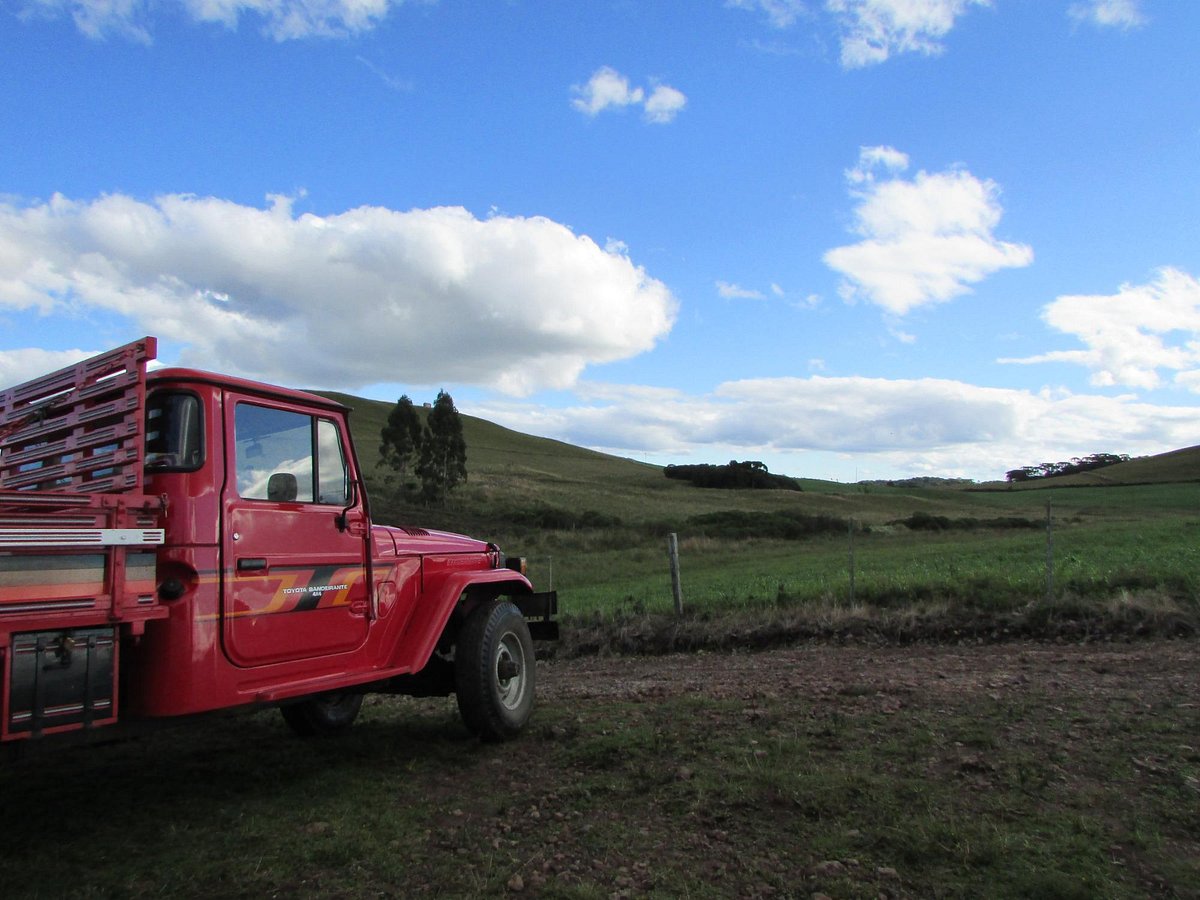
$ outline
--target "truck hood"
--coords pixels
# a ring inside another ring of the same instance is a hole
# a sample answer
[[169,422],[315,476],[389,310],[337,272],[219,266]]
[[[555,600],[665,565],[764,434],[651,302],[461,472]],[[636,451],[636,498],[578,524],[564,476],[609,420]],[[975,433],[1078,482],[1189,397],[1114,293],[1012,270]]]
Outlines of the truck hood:
[[376,558],[398,555],[415,555],[477,553],[482,553],[493,547],[486,542],[461,535],[415,527],[373,525],[372,534]]

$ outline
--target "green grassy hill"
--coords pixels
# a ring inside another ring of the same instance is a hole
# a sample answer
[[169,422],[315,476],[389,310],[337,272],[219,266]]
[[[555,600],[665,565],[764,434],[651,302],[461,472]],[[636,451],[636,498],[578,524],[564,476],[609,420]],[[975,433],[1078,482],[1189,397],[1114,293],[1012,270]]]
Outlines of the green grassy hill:
[[[553,440],[527,435],[472,416],[461,416],[467,451],[468,483],[454,493],[452,507],[472,506],[483,521],[491,518],[491,514],[543,505],[594,511],[614,516],[625,509],[625,500],[662,486],[659,482],[667,482],[660,468]],[[351,427],[359,457],[364,466],[369,484],[378,489],[387,473],[379,464],[379,435],[393,404],[326,392],[322,394],[352,407]],[[406,512],[409,517],[426,513],[437,515],[439,511],[418,506]],[[418,406],[418,414],[423,421],[428,411]]]
[[[1173,495],[1151,486],[1200,481],[1200,447],[1141,458],[1089,473],[1014,485],[996,482],[974,488],[840,483],[801,478],[803,492],[700,489],[665,477],[661,467],[528,435],[470,416],[462,416],[468,459],[468,480],[443,508],[393,504],[384,488],[385,471],[378,464],[379,433],[393,404],[334,393],[324,394],[352,408],[351,424],[359,456],[365,468],[378,519],[456,528],[482,534],[507,531],[506,522],[538,523],[539,518],[576,530],[589,521],[630,526],[660,525],[670,531],[699,516],[720,512],[827,515],[879,526],[918,512],[961,518],[1040,513],[1049,497],[1059,507],[1085,515],[1107,513],[1116,508],[1176,507],[1172,495],[1190,503],[1191,493]],[[1149,486],[1140,490],[1096,493],[1095,488]],[[566,515],[545,517],[547,509]]]
[[[1033,480],[1012,485],[1017,490],[1036,490],[1051,487],[1102,486],[1200,482],[1200,445],[1146,457],[1141,457],[1099,469],[1068,476]],[[1008,489],[1009,485],[996,481],[979,487]]]
[[[445,507],[431,508],[412,501],[403,506],[393,503],[383,481],[388,472],[378,464],[379,433],[393,404],[326,392],[327,396],[352,408],[351,425],[357,451],[366,473],[377,521],[453,529],[486,536],[508,536],[512,522],[522,524],[522,538],[532,529],[577,531],[594,523],[606,527],[617,525],[655,533],[683,529],[690,519],[716,513],[822,515],[879,524],[918,511],[947,515],[966,515],[978,503],[959,491],[910,487],[864,486],[800,478],[803,492],[776,490],[707,490],[665,477],[662,467],[577,447],[563,442],[528,435],[470,416],[462,416],[467,453],[468,482],[455,491]],[[428,411],[417,408],[422,419]]]

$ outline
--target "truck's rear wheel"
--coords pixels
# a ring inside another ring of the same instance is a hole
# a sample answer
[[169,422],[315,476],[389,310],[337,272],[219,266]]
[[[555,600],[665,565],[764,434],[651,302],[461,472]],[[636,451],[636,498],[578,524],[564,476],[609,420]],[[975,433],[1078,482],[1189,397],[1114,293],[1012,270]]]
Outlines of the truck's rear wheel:
[[495,600],[478,607],[470,614],[458,638],[455,654],[455,670],[457,701],[463,719],[469,730],[485,741],[502,741],[516,736],[528,721],[534,705],[535,677],[535,656],[529,629],[519,609],[509,601]]
[[346,732],[356,719],[363,701],[362,693],[344,692],[331,692],[314,696],[302,701],[281,707],[281,712],[285,721],[297,734],[304,737],[337,735]]

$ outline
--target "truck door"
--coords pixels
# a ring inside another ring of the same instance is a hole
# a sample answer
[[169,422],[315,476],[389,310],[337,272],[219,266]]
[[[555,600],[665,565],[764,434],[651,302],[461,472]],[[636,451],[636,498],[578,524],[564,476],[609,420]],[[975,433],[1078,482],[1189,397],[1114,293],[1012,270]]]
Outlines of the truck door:
[[363,501],[354,489],[347,442],[337,419],[289,404],[230,394],[225,405],[227,470],[223,495],[222,560],[222,631],[226,654],[235,665],[248,667],[352,651],[363,643],[368,631],[367,532]]

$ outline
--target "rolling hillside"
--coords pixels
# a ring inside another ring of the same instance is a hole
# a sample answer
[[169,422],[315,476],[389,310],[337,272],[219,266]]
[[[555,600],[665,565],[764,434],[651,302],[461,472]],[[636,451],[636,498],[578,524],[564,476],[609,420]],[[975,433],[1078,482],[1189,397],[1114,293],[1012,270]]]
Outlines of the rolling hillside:
[[1095,487],[1200,482],[1200,446],[1135,460],[1093,472],[1017,485],[995,482],[972,489],[848,484],[802,479],[803,492],[705,490],[665,478],[660,467],[514,431],[478,418],[462,416],[468,455],[468,482],[454,493],[445,509],[392,503],[383,485],[384,471],[377,465],[379,433],[393,404],[327,392],[328,396],[353,408],[351,422],[359,456],[365,466],[376,514],[381,521],[407,522],[493,534],[512,521],[534,526],[543,521],[639,525],[683,522],[691,517],[719,511],[797,512],[853,518],[866,524],[883,524],[919,511],[952,516],[989,516],[1001,508],[1013,512],[1041,509],[1045,489],[1093,487],[1091,491],[1069,491],[1066,502],[1096,507]]
[[[379,433],[393,404],[329,392],[321,393],[352,408],[351,424],[357,450],[365,468],[377,517],[382,521],[406,522],[495,534],[498,526],[514,520],[532,524],[545,518],[547,511],[585,524],[590,521],[632,525],[682,521],[695,515],[728,510],[748,512],[797,511],[814,514],[859,515],[888,493],[886,489],[867,491],[852,485],[801,479],[804,492],[706,490],[665,478],[661,467],[521,433],[472,416],[462,416],[468,459],[468,482],[454,492],[446,508],[428,508],[411,502],[402,507],[389,502],[383,479],[387,473],[378,464]],[[944,491],[946,504],[961,507],[962,498]]]
[[[511,430],[482,419],[463,415],[462,420],[467,452],[468,488],[486,488],[489,495],[566,500],[582,488],[603,491],[647,490],[666,481],[658,467]],[[378,482],[385,473],[378,465],[379,435],[393,404],[329,392],[321,393],[352,408],[351,427],[359,456],[367,469],[368,477]],[[423,420],[428,411],[418,407],[418,414]]]
[[997,488],[1023,490],[1033,490],[1049,488],[1095,486],[1111,486],[1179,483],[1200,481],[1200,446],[1196,446],[1138,458],[1099,469],[1066,476],[1033,480],[1012,485],[1002,482],[992,482],[979,486],[986,489]]

